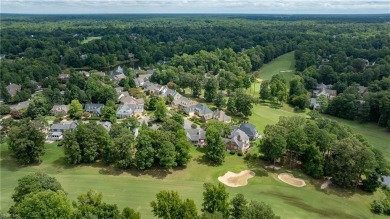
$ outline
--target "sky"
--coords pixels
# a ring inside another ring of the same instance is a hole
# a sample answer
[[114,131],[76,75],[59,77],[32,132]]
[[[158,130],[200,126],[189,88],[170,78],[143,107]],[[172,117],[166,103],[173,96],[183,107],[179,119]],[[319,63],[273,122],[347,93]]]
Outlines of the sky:
[[114,13],[239,13],[262,14],[367,14],[390,13],[390,0],[294,0],[0,0],[0,13],[41,14],[80,14],[103,13],[111,14]]

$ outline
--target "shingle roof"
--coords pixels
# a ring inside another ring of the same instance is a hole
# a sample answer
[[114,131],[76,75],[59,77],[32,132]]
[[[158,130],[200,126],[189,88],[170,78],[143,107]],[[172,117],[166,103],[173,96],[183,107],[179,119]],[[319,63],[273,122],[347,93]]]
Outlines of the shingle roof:
[[205,139],[206,135],[206,131],[203,129],[185,129],[187,138],[191,141],[199,141],[201,139]]
[[257,135],[257,131],[255,126],[249,123],[242,123],[239,128],[241,130],[246,133],[249,137],[251,139],[252,139]]

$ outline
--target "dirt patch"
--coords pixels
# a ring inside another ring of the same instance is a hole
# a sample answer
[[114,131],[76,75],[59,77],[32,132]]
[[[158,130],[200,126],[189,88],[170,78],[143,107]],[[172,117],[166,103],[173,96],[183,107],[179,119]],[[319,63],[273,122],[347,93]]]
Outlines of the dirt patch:
[[229,171],[223,176],[218,177],[218,180],[224,184],[230,187],[236,187],[243,186],[247,185],[248,181],[247,183],[248,179],[249,179],[255,176],[255,173],[249,170],[244,170],[237,174],[238,173],[231,172]]
[[276,170],[280,170],[282,168],[274,165],[268,165],[270,166],[265,166],[265,168],[270,169]]
[[331,178],[327,178],[326,181],[323,182],[320,188],[323,189],[329,188],[328,187],[331,183]]
[[279,179],[284,182],[290,185],[297,187],[302,187],[306,185],[305,181],[299,178],[295,178],[292,174],[286,173],[282,173],[278,175],[278,179]]

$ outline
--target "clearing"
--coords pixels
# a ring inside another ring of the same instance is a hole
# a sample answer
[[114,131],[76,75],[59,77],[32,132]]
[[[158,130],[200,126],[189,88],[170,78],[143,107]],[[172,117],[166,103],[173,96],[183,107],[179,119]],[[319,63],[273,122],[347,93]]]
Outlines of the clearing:
[[85,44],[89,42],[94,40],[98,40],[99,38],[99,40],[103,37],[98,36],[96,37],[88,37],[81,41],[80,44]]

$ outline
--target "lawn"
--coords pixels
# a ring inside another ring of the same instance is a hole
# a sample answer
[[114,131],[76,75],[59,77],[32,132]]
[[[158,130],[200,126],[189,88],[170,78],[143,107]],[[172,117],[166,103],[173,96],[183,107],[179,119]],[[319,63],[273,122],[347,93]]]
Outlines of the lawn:
[[273,77],[272,76],[277,74],[281,74],[286,81],[290,81],[294,75],[295,71],[295,54],[294,52],[290,52],[278,57],[269,63],[263,65],[260,69],[260,78],[263,80],[269,80]]
[[257,175],[250,180],[247,186],[235,188],[227,188],[232,196],[238,193],[243,193],[248,199],[262,201],[270,204],[277,214],[284,218],[385,218],[378,216],[373,216],[368,208],[370,202],[382,194],[371,195],[360,193],[352,195],[345,191],[330,189],[326,192],[319,189],[319,184],[298,173],[297,175],[305,179],[308,186],[301,188],[296,188],[277,180],[277,173],[264,171],[260,160],[245,161],[242,157],[227,154],[224,165],[219,167],[209,166],[203,162],[202,153],[194,148],[191,150],[193,158],[186,169],[181,169],[173,171],[158,170],[119,172],[105,167],[101,164],[83,165],[75,167],[65,166],[62,149],[55,144],[47,144],[47,152],[43,159],[43,163],[35,166],[19,167],[9,158],[8,149],[4,143],[1,147],[1,212],[6,212],[12,203],[11,197],[18,178],[35,171],[43,171],[58,179],[73,201],[78,195],[85,192],[89,189],[93,189],[104,194],[104,201],[117,204],[121,208],[128,206],[140,211],[143,218],[153,218],[149,203],[155,198],[155,194],[161,190],[177,190],[182,197],[194,199],[199,209],[202,201],[203,182],[217,183],[217,177],[225,174],[228,170],[236,172],[246,169],[252,169]]
[[84,44],[89,42],[93,40],[101,39],[103,37],[98,36],[96,37],[88,37],[81,41],[80,44]]

